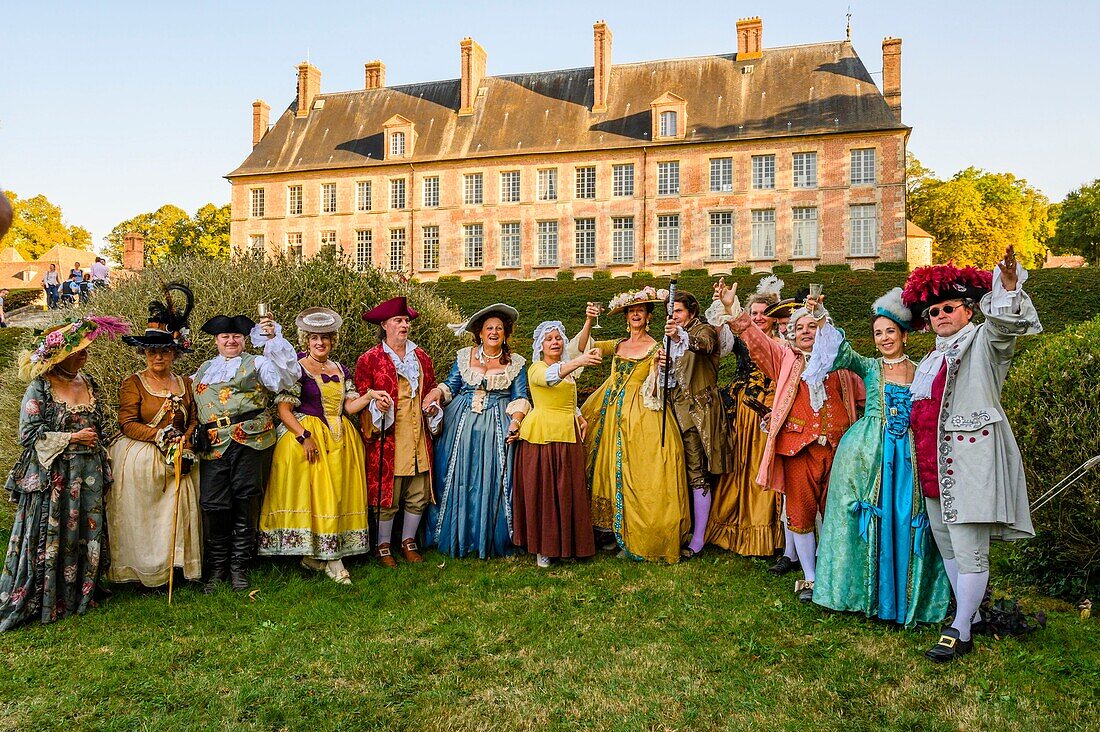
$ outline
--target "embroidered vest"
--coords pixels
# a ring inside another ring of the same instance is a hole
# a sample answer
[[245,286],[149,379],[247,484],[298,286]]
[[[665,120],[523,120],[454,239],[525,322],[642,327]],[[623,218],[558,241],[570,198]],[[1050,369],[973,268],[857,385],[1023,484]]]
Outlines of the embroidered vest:
[[811,443],[817,441],[835,448],[850,425],[849,418],[840,389],[840,375],[834,371],[825,379],[826,399],[820,411],[815,414],[811,406],[808,387],[804,384],[800,384],[795,400],[780,433],[776,438],[775,449],[777,454],[788,456],[795,455]]
[[196,373],[194,381],[194,395],[200,426],[220,419],[223,423],[208,431],[212,449],[201,457],[219,459],[231,440],[257,450],[267,449],[276,443],[271,416],[267,411],[250,420],[236,424],[228,424],[235,415],[258,409],[268,409],[270,394],[261,382],[255,366],[256,355],[245,353],[241,356],[241,366],[230,381],[214,384],[201,384],[201,380],[212,362],[204,362]]

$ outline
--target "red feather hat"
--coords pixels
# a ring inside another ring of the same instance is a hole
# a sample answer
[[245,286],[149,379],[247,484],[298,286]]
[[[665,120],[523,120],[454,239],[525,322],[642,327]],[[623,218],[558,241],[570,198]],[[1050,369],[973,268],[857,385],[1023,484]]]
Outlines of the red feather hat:
[[902,301],[913,312],[913,329],[918,330],[928,326],[923,314],[928,307],[950,300],[969,298],[977,302],[986,294],[992,290],[992,273],[972,266],[960,268],[951,263],[921,267],[912,271],[907,279],[902,295]]

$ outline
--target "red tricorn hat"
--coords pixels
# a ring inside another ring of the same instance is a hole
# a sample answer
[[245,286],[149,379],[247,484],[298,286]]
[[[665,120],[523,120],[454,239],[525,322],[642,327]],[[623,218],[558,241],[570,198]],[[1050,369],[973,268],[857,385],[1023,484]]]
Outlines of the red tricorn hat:
[[390,318],[398,316],[405,316],[411,320],[418,317],[417,311],[408,306],[406,298],[402,296],[389,299],[381,303],[372,309],[362,314],[362,316],[365,321],[375,324],[380,325]]

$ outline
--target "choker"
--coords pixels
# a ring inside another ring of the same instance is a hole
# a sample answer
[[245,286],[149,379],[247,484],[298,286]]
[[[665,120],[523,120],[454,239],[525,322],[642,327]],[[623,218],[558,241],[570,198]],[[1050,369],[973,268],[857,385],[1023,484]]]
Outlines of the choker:
[[313,357],[311,353],[307,353],[307,358],[313,361],[318,364],[323,368],[328,364],[328,360],[321,361]]
[[55,374],[64,380],[69,381],[75,380],[79,374],[79,371],[75,372],[70,372],[57,365],[54,369]]
[[883,355],[882,359],[885,365],[895,365],[903,362],[909,360],[907,356],[903,354],[902,356],[895,358],[888,358]]

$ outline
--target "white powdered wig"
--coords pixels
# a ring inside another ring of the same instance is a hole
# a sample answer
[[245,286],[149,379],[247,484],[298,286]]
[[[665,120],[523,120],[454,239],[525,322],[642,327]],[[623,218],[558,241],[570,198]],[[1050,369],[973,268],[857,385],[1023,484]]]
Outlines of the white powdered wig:
[[903,288],[895,287],[877,299],[871,307],[872,318],[883,316],[892,320],[906,330],[910,329],[913,317],[911,310],[903,304],[902,297]]
[[781,291],[786,283],[775,275],[768,275],[759,282],[756,289],[756,293],[760,295],[773,296],[778,302]]

